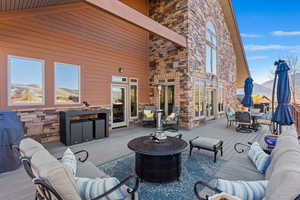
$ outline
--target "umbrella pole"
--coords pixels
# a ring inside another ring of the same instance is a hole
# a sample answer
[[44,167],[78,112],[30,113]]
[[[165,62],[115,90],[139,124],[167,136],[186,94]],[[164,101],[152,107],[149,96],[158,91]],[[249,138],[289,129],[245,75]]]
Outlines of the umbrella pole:
[[279,125],[279,133],[277,134],[281,135],[282,131],[282,125]]
[[[272,98],[272,119],[274,115],[274,108],[275,94],[275,88],[277,80],[277,75],[275,71],[275,77],[273,83]],[[273,133],[277,132],[275,129],[275,122],[273,122],[273,131],[272,129]]]

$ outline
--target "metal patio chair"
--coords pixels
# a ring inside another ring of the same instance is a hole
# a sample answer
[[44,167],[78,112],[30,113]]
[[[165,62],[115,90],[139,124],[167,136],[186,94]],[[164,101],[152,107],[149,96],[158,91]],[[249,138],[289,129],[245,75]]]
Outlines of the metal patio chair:
[[178,131],[179,129],[179,124],[180,112],[180,108],[178,107],[174,107],[172,113],[164,119],[162,121],[162,125],[164,130],[171,130]]
[[[31,158],[29,157],[23,156],[24,154],[16,144],[12,148],[16,154],[20,159],[28,176],[30,177],[36,189],[35,200],[64,200],[64,197],[55,190],[52,185],[48,181],[43,178],[36,176],[37,173],[34,173],[34,169],[32,167]],[[123,180],[118,184],[110,189],[104,193],[90,200],[98,200],[104,198],[116,190],[125,185],[125,183],[132,179],[134,179],[135,180],[133,189],[127,187],[127,193],[130,194],[130,199],[133,200],[135,199],[136,193],[139,186],[139,180],[136,176],[130,175]],[[74,154],[76,155],[79,162],[83,163],[87,160],[89,155],[87,151],[86,150],[82,150],[75,153]],[[62,158],[58,158],[59,161]]]
[[225,113],[227,121],[226,126],[227,128],[232,126],[232,123],[233,125],[236,121],[235,112],[232,108],[229,108]]
[[151,124],[155,126],[156,124],[156,107],[154,106],[144,106],[144,108],[142,114],[142,118],[143,126],[146,125],[147,125]]
[[251,133],[252,131],[251,127],[252,125],[252,120],[251,116],[249,112],[236,112],[236,121],[238,125],[236,129],[237,132],[246,133]]

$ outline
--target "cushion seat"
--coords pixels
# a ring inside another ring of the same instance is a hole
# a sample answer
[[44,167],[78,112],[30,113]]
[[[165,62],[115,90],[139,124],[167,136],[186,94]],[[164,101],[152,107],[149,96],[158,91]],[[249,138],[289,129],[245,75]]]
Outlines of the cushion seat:
[[77,166],[78,166],[77,171],[77,177],[90,178],[97,178],[95,177],[102,178],[108,178],[109,176],[105,173],[99,169],[92,163],[89,161],[85,161],[87,162],[81,163],[79,162]]
[[227,119],[233,121],[237,119],[234,117],[227,117],[229,118]]
[[235,180],[252,181],[265,180],[265,179],[264,175],[259,172],[248,157],[247,157],[238,156],[233,159],[225,163],[218,171],[216,175],[216,177],[228,180]]
[[155,121],[155,118],[148,118],[144,117],[143,120],[144,121]]
[[176,125],[177,123],[177,121],[175,120],[162,120],[162,123],[165,125]]
[[221,154],[222,157],[223,155],[223,141],[218,139],[203,137],[197,137],[189,141],[190,145],[190,156],[191,156],[193,148],[202,149],[214,152],[214,162],[216,162],[216,158],[217,154],[220,150]]
[[196,139],[191,140],[191,144],[195,147],[198,147],[207,149],[214,150],[214,148],[220,146],[222,143],[222,141],[218,139],[203,137],[197,137],[199,138],[194,138]]
[[240,125],[253,125],[251,123],[243,122],[239,122]]
[[272,122],[269,120],[262,119],[258,119],[257,122],[258,123],[264,125],[272,125]]

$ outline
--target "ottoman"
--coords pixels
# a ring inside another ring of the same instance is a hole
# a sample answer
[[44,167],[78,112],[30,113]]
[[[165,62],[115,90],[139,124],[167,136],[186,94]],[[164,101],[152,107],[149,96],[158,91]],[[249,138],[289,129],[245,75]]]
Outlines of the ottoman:
[[203,137],[198,136],[198,137],[195,138],[189,141],[190,145],[190,156],[191,156],[193,148],[197,148],[198,150],[202,149],[214,152],[214,162],[216,162],[216,157],[219,150],[221,152],[221,156],[223,156],[223,141],[218,139]]

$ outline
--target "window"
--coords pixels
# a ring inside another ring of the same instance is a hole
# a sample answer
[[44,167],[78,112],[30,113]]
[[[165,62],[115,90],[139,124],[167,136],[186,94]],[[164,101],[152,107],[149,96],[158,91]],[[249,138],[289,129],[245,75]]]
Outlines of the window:
[[44,104],[44,61],[42,60],[12,56],[9,56],[8,59],[8,105],[40,105]]
[[204,116],[204,112],[205,98],[205,82],[199,79],[195,79],[194,82],[194,103],[195,117],[199,117]]
[[138,117],[138,80],[133,78],[131,78],[130,81],[130,107],[131,115],[129,116],[134,117]]
[[69,64],[59,63],[55,63],[55,103],[58,104],[75,104],[80,103],[80,66]]
[[218,91],[219,89],[219,95],[218,93],[219,99],[218,97],[219,101],[218,106],[218,111],[220,112],[224,112],[224,88],[223,86],[219,86]]
[[217,74],[217,58],[216,45],[217,47],[216,33],[215,26],[210,22],[208,22],[206,26],[206,72],[210,74]]

